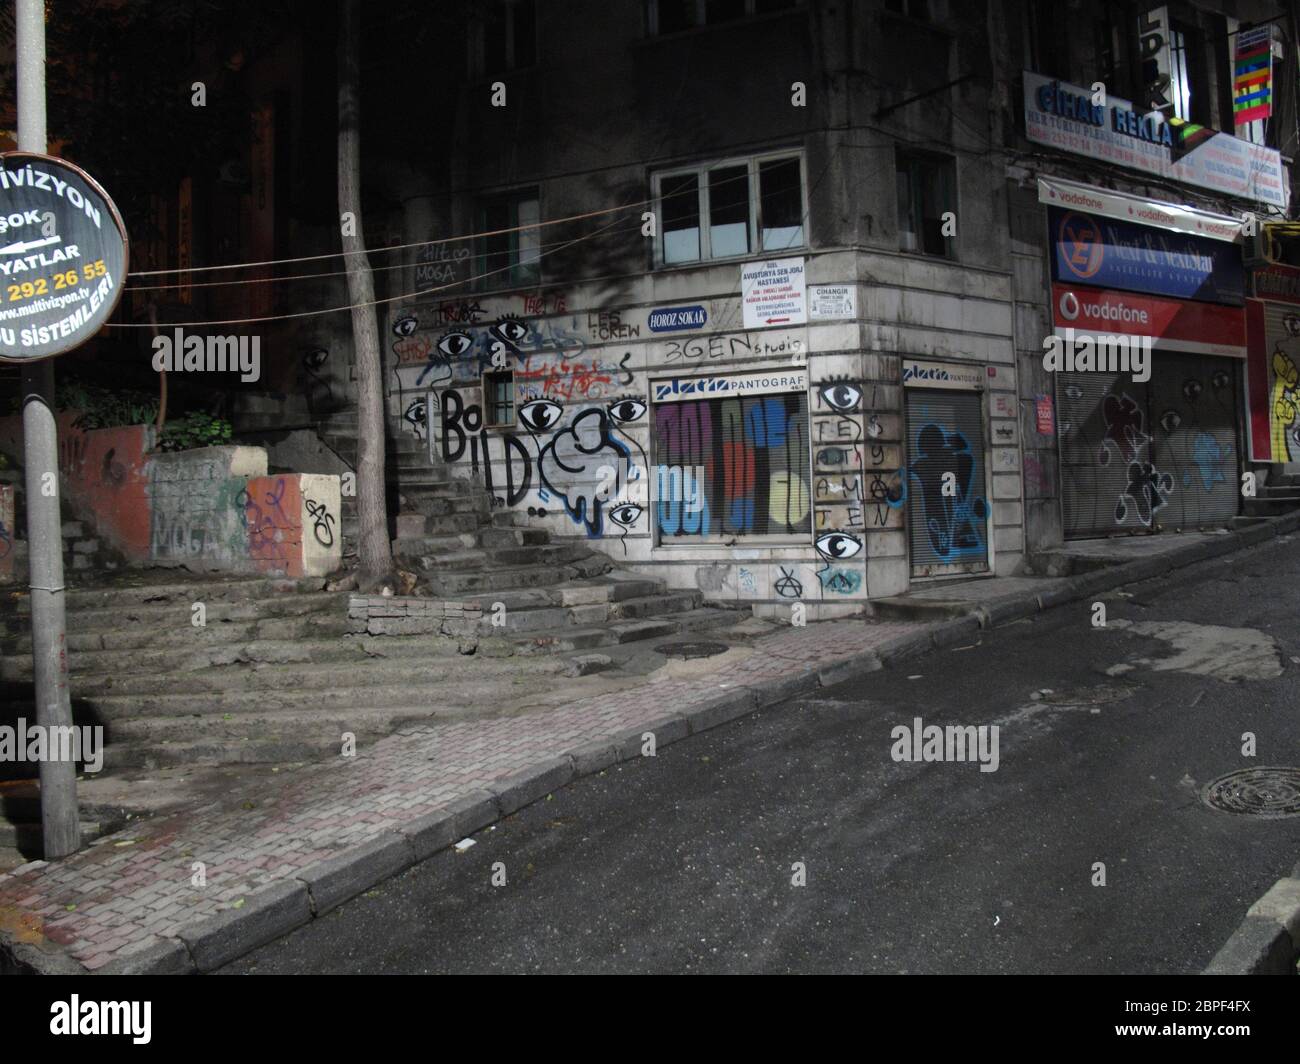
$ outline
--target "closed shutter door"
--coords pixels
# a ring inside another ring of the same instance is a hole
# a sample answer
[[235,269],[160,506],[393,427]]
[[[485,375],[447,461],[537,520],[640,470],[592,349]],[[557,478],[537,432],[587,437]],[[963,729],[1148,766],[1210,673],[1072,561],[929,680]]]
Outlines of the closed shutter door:
[[[988,571],[987,543],[990,509],[986,494],[985,444],[982,413],[983,393],[952,390],[906,389],[906,411],[908,430],[908,524],[913,576],[925,576]],[[944,494],[945,474],[950,474],[951,493]]]
[[1061,460],[1061,491],[1064,533],[1067,539],[1152,529],[1152,511],[1148,492],[1138,483],[1143,469],[1151,464],[1147,385],[1133,383],[1127,375],[1089,372],[1081,373],[1057,373],[1058,434]]
[[1168,487],[1167,504],[1156,515],[1159,525],[1168,529],[1223,527],[1237,514],[1239,504],[1238,455],[1236,426],[1236,367],[1230,360],[1202,355],[1178,354],[1157,357],[1151,383],[1150,415],[1154,439],[1152,471],[1157,490]]

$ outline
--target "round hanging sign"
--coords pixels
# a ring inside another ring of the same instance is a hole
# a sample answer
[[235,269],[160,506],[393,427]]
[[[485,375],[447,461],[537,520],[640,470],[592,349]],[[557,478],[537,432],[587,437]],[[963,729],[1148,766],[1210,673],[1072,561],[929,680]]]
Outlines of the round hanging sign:
[[91,339],[111,317],[122,294],[128,263],[128,239],[119,213],[104,189],[79,167],[52,156],[26,152],[0,153],[0,362],[29,362],[64,353]]

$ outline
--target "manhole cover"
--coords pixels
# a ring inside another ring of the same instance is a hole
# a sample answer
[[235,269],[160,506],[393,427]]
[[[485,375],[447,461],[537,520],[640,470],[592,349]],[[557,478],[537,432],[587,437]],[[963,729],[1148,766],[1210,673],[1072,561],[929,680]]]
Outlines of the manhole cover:
[[1213,808],[1236,814],[1275,818],[1300,815],[1300,767],[1258,767],[1239,770],[1220,777],[1209,784],[1204,791],[1203,800]]
[[688,659],[703,658],[718,655],[726,652],[729,648],[726,643],[704,641],[680,642],[664,644],[656,648],[659,653],[669,657]]

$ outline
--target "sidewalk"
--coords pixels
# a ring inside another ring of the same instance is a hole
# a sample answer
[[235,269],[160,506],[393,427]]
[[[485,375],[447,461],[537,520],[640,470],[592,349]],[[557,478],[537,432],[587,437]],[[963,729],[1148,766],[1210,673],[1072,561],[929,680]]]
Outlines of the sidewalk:
[[[975,631],[1296,531],[1298,512],[1233,533],[1206,537],[1165,537],[1169,548],[1120,565],[1071,577],[973,581],[931,589],[946,605],[938,620],[846,620],[783,630],[755,641],[751,652],[689,663],[690,668],[665,670],[638,688],[583,699],[549,712],[408,727],[348,757],[310,766],[263,781],[222,801],[155,819],[103,839],[57,863],[33,862],[0,879],[0,968],[44,972],[206,972],[288,932],[391,876],[579,777],[641,755],[642,733],[652,731],[660,747],[790,697],[861,676],[919,653],[972,640]],[[194,885],[200,861],[207,885]]]

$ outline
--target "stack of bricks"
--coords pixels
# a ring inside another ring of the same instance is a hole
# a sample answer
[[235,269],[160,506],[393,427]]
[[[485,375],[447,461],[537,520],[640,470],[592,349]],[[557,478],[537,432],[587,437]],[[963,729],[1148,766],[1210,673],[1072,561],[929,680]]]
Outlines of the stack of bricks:
[[372,635],[399,635],[422,634],[466,635],[476,633],[483,618],[481,604],[455,602],[413,597],[352,595],[349,599],[349,631]]

